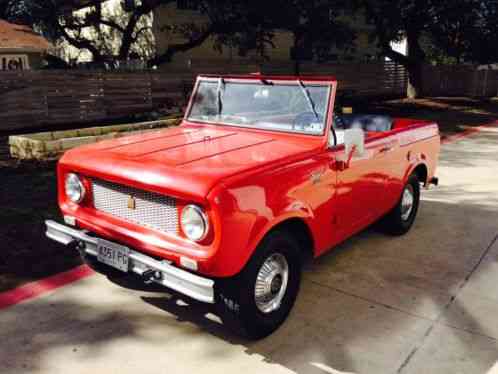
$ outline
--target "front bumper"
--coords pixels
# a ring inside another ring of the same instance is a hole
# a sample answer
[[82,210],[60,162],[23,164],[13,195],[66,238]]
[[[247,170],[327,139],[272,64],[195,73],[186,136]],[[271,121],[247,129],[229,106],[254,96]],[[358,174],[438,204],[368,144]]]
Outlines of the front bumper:
[[[147,272],[151,271],[157,271],[161,273],[161,279],[150,279],[157,283],[202,302],[210,303],[214,303],[214,281],[188,272],[171,265],[167,260],[160,261],[131,249],[129,255],[129,271],[142,276]],[[88,235],[87,231],[75,229],[58,223],[53,221],[46,221],[46,236],[54,240],[67,246],[76,243],[78,243],[85,253],[92,256],[97,256],[97,244],[98,238]]]

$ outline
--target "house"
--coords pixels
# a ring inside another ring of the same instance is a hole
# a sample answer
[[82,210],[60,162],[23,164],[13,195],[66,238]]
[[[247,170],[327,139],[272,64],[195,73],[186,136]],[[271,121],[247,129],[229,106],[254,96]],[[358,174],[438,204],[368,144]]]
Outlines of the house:
[[13,24],[0,19],[0,71],[15,70],[21,70],[36,69],[42,66],[43,57],[51,47],[51,44],[42,36],[36,33],[33,29],[28,26]]

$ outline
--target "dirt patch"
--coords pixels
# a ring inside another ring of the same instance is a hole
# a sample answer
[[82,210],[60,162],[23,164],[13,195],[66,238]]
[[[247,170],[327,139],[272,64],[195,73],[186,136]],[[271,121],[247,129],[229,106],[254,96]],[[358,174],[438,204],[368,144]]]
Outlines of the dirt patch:
[[81,263],[77,253],[65,250],[64,247],[46,238],[44,223],[45,219],[61,219],[57,205],[57,196],[55,163],[35,164],[4,163],[0,167],[1,186],[0,191],[0,292],[13,288],[21,284],[48,276],[72,268]]

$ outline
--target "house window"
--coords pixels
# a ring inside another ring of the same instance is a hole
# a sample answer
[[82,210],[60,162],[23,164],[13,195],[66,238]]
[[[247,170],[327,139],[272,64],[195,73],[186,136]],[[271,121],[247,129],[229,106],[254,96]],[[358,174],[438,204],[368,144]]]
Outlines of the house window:
[[198,8],[198,2],[195,0],[177,0],[177,9],[182,10],[197,10]]

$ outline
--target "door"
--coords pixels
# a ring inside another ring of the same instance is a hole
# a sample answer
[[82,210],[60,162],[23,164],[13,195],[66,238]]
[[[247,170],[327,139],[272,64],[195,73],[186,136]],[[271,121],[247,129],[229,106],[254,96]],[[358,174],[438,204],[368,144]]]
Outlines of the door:
[[339,207],[338,225],[341,231],[347,236],[362,229],[370,224],[380,216],[387,202],[385,191],[388,170],[383,164],[381,160],[384,156],[383,143],[377,141],[365,143],[365,152],[361,155],[356,154],[353,156],[347,167],[341,167],[336,163],[337,175],[337,203]]
[[398,138],[394,135],[385,138],[381,140],[379,146],[376,146],[376,152],[375,157],[379,168],[385,176],[385,185],[382,192],[382,201],[380,215],[384,214],[391,210],[397,202],[403,187],[403,179],[404,169],[406,166],[407,155],[400,147]]

